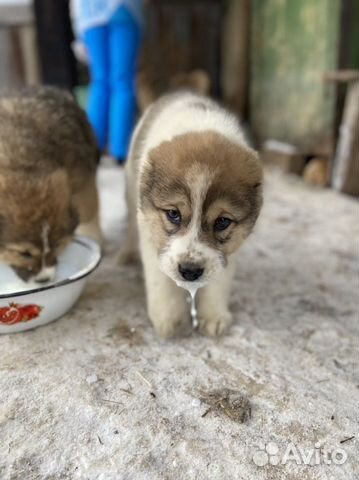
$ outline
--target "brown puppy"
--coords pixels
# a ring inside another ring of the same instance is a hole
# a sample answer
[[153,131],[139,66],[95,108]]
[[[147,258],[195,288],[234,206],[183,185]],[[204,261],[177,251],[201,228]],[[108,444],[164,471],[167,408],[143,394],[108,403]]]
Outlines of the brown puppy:
[[120,254],[119,263],[127,263],[136,258],[139,249],[144,268],[149,315],[158,333],[162,336],[167,337],[186,332],[190,326],[188,305],[185,290],[189,290],[193,298],[198,289],[197,301],[199,329],[202,333],[215,336],[224,333],[231,323],[231,315],[228,308],[230,290],[235,264],[235,254],[250,233],[259,214],[262,203],[262,169],[256,153],[248,145],[236,119],[213,101],[192,93],[180,92],[165,96],[152,105],[145,113],[135,130],[126,167],[127,181],[127,199],[129,211],[129,226],[126,242]]
[[77,105],[69,94],[55,88],[45,87],[0,94],[0,261],[8,263],[23,280],[48,281],[54,276],[57,255],[71,239],[76,227],[80,223],[79,232],[100,241],[101,235],[98,219],[98,197],[95,178],[98,153],[96,142],[84,113]]

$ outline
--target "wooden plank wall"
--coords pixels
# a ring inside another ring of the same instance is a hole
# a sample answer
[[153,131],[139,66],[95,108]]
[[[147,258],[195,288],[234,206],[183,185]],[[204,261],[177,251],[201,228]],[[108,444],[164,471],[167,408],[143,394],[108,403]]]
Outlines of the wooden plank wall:
[[143,47],[141,66],[151,71],[148,74],[154,83],[157,83],[159,89],[168,85],[171,78],[178,73],[187,72],[199,68],[204,70],[209,74],[211,82],[211,93],[217,97],[220,93],[220,62],[221,26],[223,2],[219,0],[202,0],[186,1],[163,0],[150,3],[147,13],[147,23]]

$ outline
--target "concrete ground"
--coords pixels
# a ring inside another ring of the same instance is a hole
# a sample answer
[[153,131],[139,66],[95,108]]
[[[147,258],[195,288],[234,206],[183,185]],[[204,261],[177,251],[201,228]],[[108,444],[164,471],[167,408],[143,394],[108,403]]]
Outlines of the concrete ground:
[[199,336],[171,341],[159,341],[147,319],[140,268],[117,268],[115,258],[125,224],[122,171],[107,167],[100,170],[100,180],[104,228],[108,239],[107,253],[101,266],[89,280],[86,291],[72,312],[50,325],[26,333],[0,336],[0,480],[41,480],[70,479],[93,480],[191,479],[236,480],[353,480],[359,478],[358,269],[358,202],[329,190],[313,190],[296,179],[273,172],[267,174],[264,209],[255,231],[240,252],[231,303],[236,321],[229,335],[216,340]]

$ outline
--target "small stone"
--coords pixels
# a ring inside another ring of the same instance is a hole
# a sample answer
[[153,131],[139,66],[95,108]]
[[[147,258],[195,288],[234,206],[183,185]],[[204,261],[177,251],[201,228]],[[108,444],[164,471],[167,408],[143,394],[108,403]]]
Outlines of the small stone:
[[98,378],[96,374],[91,374],[86,377],[86,382],[89,384],[93,384],[97,382],[98,380]]
[[197,408],[201,406],[201,401],[198,399],[193,399],[191,403],[193,407],[196,407]]

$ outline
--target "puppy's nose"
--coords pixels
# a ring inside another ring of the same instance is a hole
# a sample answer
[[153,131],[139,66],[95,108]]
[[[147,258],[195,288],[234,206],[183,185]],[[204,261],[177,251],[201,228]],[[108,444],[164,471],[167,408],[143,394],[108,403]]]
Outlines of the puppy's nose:
[[46,276],[39,278],[36,279],[36,283],[43,284],[44,284],[50,281],[51,280],[51,276],[45,277]]
[[194,281],[200,278],[204,272],[204,268],[201,267],[195,264],[191,264],[187,263],[189,264],[179,264],[178,268],[180,273],[185,280],[190,281]]

